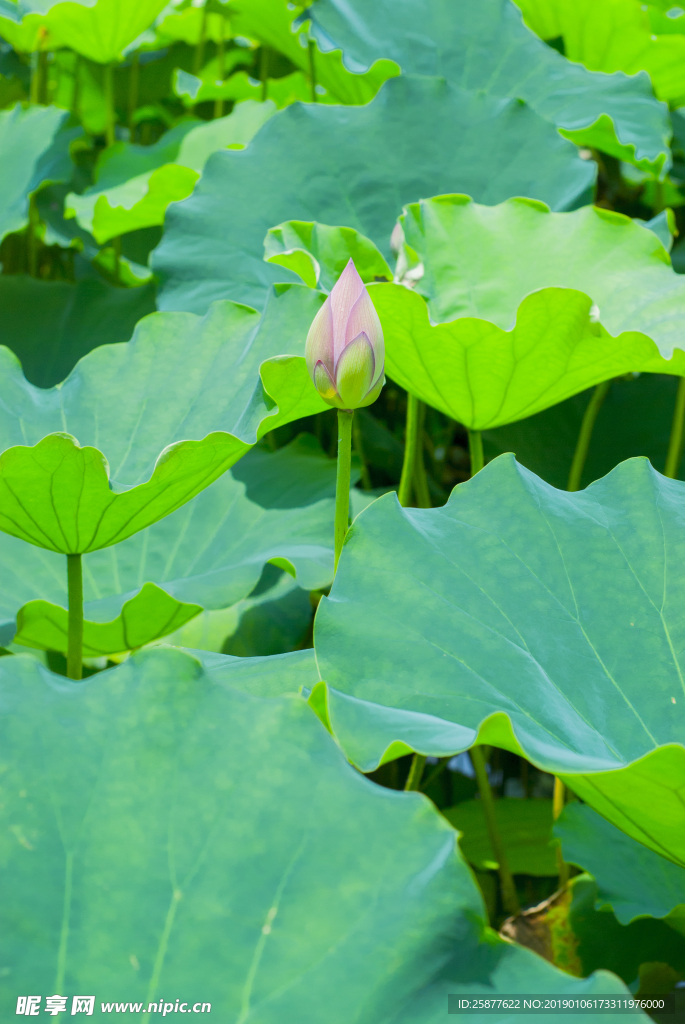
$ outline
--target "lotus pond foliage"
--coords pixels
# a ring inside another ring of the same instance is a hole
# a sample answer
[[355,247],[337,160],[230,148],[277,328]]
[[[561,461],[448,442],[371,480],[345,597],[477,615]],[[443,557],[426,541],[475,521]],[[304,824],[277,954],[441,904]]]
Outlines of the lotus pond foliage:
[[664,0],[392,0],[226,0],[0,0],[0,1018],[124,1014],[144,1024],[173,1012],[207,1013],[227,1024],[438,1024],[458,997],[618,998],[661,1021],[652,1000],[683,998],[685,953],[685,13]]

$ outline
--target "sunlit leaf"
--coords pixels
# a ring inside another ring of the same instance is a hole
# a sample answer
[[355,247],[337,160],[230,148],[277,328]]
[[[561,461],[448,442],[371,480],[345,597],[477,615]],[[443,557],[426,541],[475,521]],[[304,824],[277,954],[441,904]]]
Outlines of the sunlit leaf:
[[346,227],[332,227],[312,222],[290,221],[270,229],[265,240],[264,258],[267,262],[283,266],[291,270],[303,279],[305,284],[330,292],[351,258],[362,280],[366,283],[384,279],[391,282],[394,274],[374,244],[358,232]]
[[36,389],[24,379],[14,356],[0,348],[6,397],[0,415],[0,494],[0,529],[55,552],[86,552],[117,543],[174,511],[220,476],[266,432],[277,425],[326,408],[312,386],[301,352],[309,325],[323,297],[303,286],[285,286],[274,292],[264,315],[230,302],[216,304],[203,319],[190,314],[153,314],[139,323],[131,344],[98,347],[82,360],[64,384],[47,392]]
[[[333,500],[335,493],[335,462],[325,457],[310,434],[275,453],[254,451],[241,460],[239,481],[230,470],[175,513],[112,548],[83,556],[86,634],[91,623],[99,639],[100,653],[115,653],[127,649],[120,637],[135,627],[138,647],[176,630],[182,623],[171,618],[171,599],[196,613],[202,608],[214,610],[232,606],[252,593],[266,564],[274,561],[294,576],[305,591],[328,586],[333,576]],[[4,534],[0,535],[0,574],[4,582],[0,595],[0,643],[8,644],[15,635],[15,618],[19,612],[16,642],[26,643],[26,603],[33,605],[30,645],[62,650],[64,644],[52,642],[53,632],[40,632],[36,604],[67,607],[66,570],[63,556]],[[115,622],[106,634],[109,650],[103,650],[102,625],[115,620],[128,600],[127,622]],[[147,604],[136,594],[146,581],[157,585]],[[161,609],[154,620],[147,606]],[[85,638],[91,648],[97,643]]]
[[551,38],[548,33],[563,39],[565,55],[569,60],[581,63],[594,72],[624,72],[630,76],[642,71],[649,74],[657,97],[675,106],[685,104],[685,18],[666,18],[664,14],[632,0],[532,0],[515,0],[529,26],[544,38]]
[[371,286],[370,295],[379,314],[386,342],[386,374],[413,394],[473,430],[489,429],[528,417],[602,381],[630,372],[671,373],[685,375],[685,352],[677,348],[670,360],[663,358],[656,344],[642,333],[627,331],[615,338],[590,318],[592,300],[587,295],[569,288],[547,288],[529,295],[520,305],[514,325],[509,331],[480,318],[462,317],[447,323],[430,324],[428,307],[421,296],[399,284]]
[[275,104],[249,101],[240,104],[226,117],[187,128],[183,122],[169,132],[152,148],[128,143],[118,143],[112,156],[105,155],[97,182],[81,195],[70,193],[65,200],[65,216],[75,216],[80,226],[91,233],[101,244],[126,232],[163,223],[168,205],[190,195],[210,155],[220,149],[244,147],[267,119],[275,112]]

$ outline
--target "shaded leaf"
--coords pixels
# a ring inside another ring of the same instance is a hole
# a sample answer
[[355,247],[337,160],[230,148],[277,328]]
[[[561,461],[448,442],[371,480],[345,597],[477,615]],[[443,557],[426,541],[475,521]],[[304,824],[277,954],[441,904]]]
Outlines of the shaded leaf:
[[[542,991],[588,994],[594,991],[625,993],[623,986],[605,972],[586,980],[572,979],[526,951],[502,941],[484,928],[482,899],[457,850],[454,832],[423,796],[391,792],[371,784],[351,768],[303,700],[297,697],[260,699],[213,680],[190,655],[169,649],[137,655],[121,666],[78,684],[50,674],[31,658],[5,658],[0,665],[4,759],[0,944],[10,980],[2,988],[3,1013],[15,1013],[17,995],[30,989],[53,991],[58,950],[63,969],[56,982],[60,991],[96,993],[97,1017],[105,1000],[209,1002],[221,1019],[258,1016],[266,1024],[287,1019],[309,1024],[320,1020],[322,999],[329,999],[329,1024],[377,1022],[380,1012],[401,1023],[430,1024],[444,1016],[447,992]],[[66,906],[68,939],[60,945]]]
[[[444,509],[400,509],[394,494],[379,498],[356,519],[347,537],[330,597],[321,600],[315,626],[315,643],[321,676],[329,686],[327,715],[350,758],[366,770],[411,748],[440,757],[479,741],[522,753],[539,768],[561,776],[574,792],[629,835],[677,863],[685,865],[685,813],[679,793],[685,784],[685,751],[681,743],[685,696],[682,679],[681,583],[683,483],[659,476],[644,459],[631,459],[581,493],[556,491],[504,455],[454,491]],[[321,709],[321,691],[311,694]]]
[[685,870],[662,857],[617,829],[588,806],[572,800],[554,826],[554,834],[561,842],[565,860],[582,868],[593,875],[597,886],[596,909],[609,906],[620,923],[625,926],[637,918],[646,916],[663,919],[678,931],[685,932]]
[[0,112],[0,150],[3,156],[3,175],[0,190],[0,240],[8,233],[21,230],[28,223],[29,196],[42,186],[52,181],[68,180],[73,170],[69,157],[69,143],[81,130],[60,131],[69,115],[56,107],[23,107],[18,103],[13,109]]
[[666,108],[655,101],[648,76],[644,72],[630,79],[621,72],[611,75],[592,73],[572,61],[580,58],[568,53],[570,61],[539,41],[522,22],[521,14],[510,0],[485,0],[477,5],[436,0],[399,5],[389,2],[368,5],[361,0],[319,0],[307,11],[313,18],[313,30],[323,48],[342,47],[346,66],[362,71],[380,57],[394,59],[405,74],[442,75],[449,81],[469,89],[484,89],[494,96],[519,97],[579,145],[593,146],[656,173],[670,162],[668,151],[669,131]]
[[128,341],[138,320],[155,310],[155,288],[151,283],[138,289],[117,288],[97,279],[79,281],[74,284],[58,281],[42,281],[19,275],[1,275],[0,280],[0,304],[4,313],[0,325],[0,344],[7,346],[19,358],[26,379],[40,388],[50,388],[66,378],[80,358],[97,346]]
[[520,103],[465,92],[438,79],[399,78],[388,81],[375,99],[365,107],[345,108],[314,104],[289,107],[273,116],[243,152],[218,153],[209,163],[191,199],[169,210],[163,241],[152,257],[152,266],[164,281],[159,306],[204,311],[213,299],[228,296],[261,307],[269,282],[287,279],[288,271],[263,263],[263,239],[270,228],[290,219],[347,225],[371,239],[387,260],[391,230],[402,204],[427,195],[460,189],[490,204],[521,193],[541,198],[557,209],[576,206],[593,186],[594,169],[546,122]]
[[[511,873],[538,876],[555,876],[558,872],[555,851],[550,845],[552,837],[552,805],[550,800],[501,798],[494,802],[496,817]],[[464,834],[460,839],[460,847],[466,859],[479,871],[497,870],[499,866],[492,849],[481,800],[468,800],[442,812],[454,827]]]

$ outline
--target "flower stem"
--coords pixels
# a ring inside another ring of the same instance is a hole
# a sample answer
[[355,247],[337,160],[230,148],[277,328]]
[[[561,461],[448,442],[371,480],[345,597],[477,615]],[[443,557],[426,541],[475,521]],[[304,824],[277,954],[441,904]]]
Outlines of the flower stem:
[[685,418],[685,378],[681,377],[679,381],[666,461],[664,475],[673,479],[677,478],[683,450],[683,434]]
[[338,443],[334,543],[334,567],[336,571],[349,523],[349,504],[351,457],[352,427],[354,411],[348,410],[338,410]]
[[398,493],[399,503],[404,507],[409,506],[412,496],[412,487],[414,479],[420,434],[421,417],[420,412],[421,402],[414,396],[408,393],[405,434],[405,446],[403,464]]
[[355,417],[353,421],[353,435],[354,449],[361,463],[361,476],[362,486],[364,490],[371,490],[372,484],[367,463],[364,454],[363,441],[359,419],[359,417]]
[[499,872],[503,906],[506,912],[515,916],[520,912],[520,906],[513,878],[508,863],[495,812],[495,802],[487,773],[485,760],[481,746],[474,746],[469,751],[475,772],[482,803],[491,845],[496,859],[499,865]]
[[67,659],[67,676],[72,679],[80,680],[82,676],[83,618],[82,554],[67,554],[68,595],[68,636]]
[[415,791],[419,790],[426,760],[426,756],[416,753],[413,756],[409,772],[404,789],[406,791]]
[[[554,780],[553,803],[553,820],[556,821],[564,809],[565,801],[565,784],[556,776]],[[561,846],[556,846],[556,855],[559,878],[559,885],[561,889],[567,884],[569,877],[569,871],[568,866],[564,860]]]
[[481,431],[476,431],[468,430],[469,449],[471,466],[471,478],[484,467],[484,457]]
[[597,416],[611,385],[611,379],[597,385],[589,402],[582,419],[579,435],[570,470],[567,486],[568,491],[579,491],[583,470],[586,462],[589,446]]

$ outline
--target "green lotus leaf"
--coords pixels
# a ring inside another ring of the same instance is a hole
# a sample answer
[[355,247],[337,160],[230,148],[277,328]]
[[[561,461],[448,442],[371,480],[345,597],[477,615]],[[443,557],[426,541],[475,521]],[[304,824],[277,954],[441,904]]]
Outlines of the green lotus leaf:
[[189,200],[168,210],[163,241],[151,256],[151,264],[164,280],[159,306],[204,311],[213,299],[228,296],[261,308],[269,282],[284,280],[285,270],[263,262],[264,237],[270,228],[291,219],[349,226],[372,240],[387,260],[390,256],[390,237],[401,203],[459,188],[490,204],[515,195],[533,195],[560,209],[576,206],[591,189],[595,171],[550,125],[521,103],[470,93],[437,79],[400,77],[388,81],[369,105],[351,108],[313,104],[289,107],[273,116],[244,151],[215,154]]
[[[361,0],[318,0],[307,12],[313,17],[312,30],[324,48],[342,47],[346,66],[362,71],[380,57],[393,59],[405,74],[440,75],[466,89],[483,89],[493,96],[519,97],[579,145],[593,146],[656,174],[671,165],[668,145],[670,134],[666,107],[654,100],[649,77],[642,72],[630,78],[620,71],[610,75],[594,73],[573,61],[582,59],[566,49],[567,59],[537,39],[522,22],[520,11],[508,0],[490,0],[474,5],[468,1],[428,0],[399,8],[389,0],[371,5]],[[610,4],[589,2],[580,7],[605,8]],[[568,0],[569,7],[578,10],[574,0]]]
[[639,988],[650,993],[670,990],[685,971],[685,940],[663,921],[652,918],[641,918],[623,926],[607,908],[601,911],[596,910],[598,887],[594,880],[585,873],[572,879],[570,885],[572,900],[568,915],[568,922],[577,941],[576,953],[583,974],[588,974],[601,965],[620,977],[635,990]]
[[213,682],[259,697],[275,697],[309,691],[319,680],[314,649],[301,650],[275,656],[240,658],[198,649],[186,649],[187,653],[197,659]]
[[[605,475],[620,462],[636,455],[646,456],[655,468],[663,472],[666,461],[679,378],[654,374],[643,374],[614,380],[600,409],[595,425],[581,481],[583,487]],[[587,391],[534,416],[483,434],[484,449],[487,461],[503,453],[512,452],[520,463],[556,487],[566,487],[583,415],[593,392]],[[678,475],[682,479],[685,475],[685,463],[681,462]]]
[[685,310],[685,281],[673,271],[666,251],[652,230],[648,230],[624,215],[590,206],[570,213],[552,213],[541,204],[517,198],[493,207],[480,206],[465,196],[443,196],[411,205],[400,219],[411,258],[423,264],[423,277],[417,268],[415,287],[428,301],[432,321],[446,321],[462,316],[482,317],[505,329],[510,328],[523,297],[534,291],[551,287],[574,288],[590,296],[596,308],[593,315],[613,335],[638,330],[653,339],[666,359],[682,341]]
[[597,910],[609,905],[620,923],[625,926],[637,918],[648,916],[663,919],[678,931],[685,934],[685,870],[662,857],[617,829],[589,807],[574,801],[568,804],[554,826],[554,834],[561,842],[565,860],[584,869],[594,876],[597,886]]
[[126,341],[131,337],[137,320],[155,310],[155,291],[153,283],[134,289],[117,288],[99,279],[81,280],[74,284],[61,281],[42,281],[19,275],[0,275],[0,304],[3,314],[0,324],[0,343],[12,350],[19,359],[25,376],[33,384],[42,388],[52,387],[66,378],[80,357],[100,345]]
[[677,348],[670,360],[663,358],[656,344],[642,333],[631,330],[613,338],[600,324],[590,321],[592,299],[577,290],[549,287],[526,297],[519,307],[514,326],[508,331],[488,321],[469,317],[431,325],[427,303],[420,296],[400,284],[374,285],[369,291],[380,318],[386,343],[386,373],[418,398],[474,430],[489,429],[530,416],[600,382],[630,372],[672,373],[685,376],[685,352]]
[[0,415],[0,489],[3,496],[0,529],[52,551],[84,553],[117,543],[174,511],[220,476],[267,431],[280,424],[326,408],[313,388],[302,355],[306,331],[324,296],[302,286],[286,286],[274,292],[264,314],[230,302],[217,303],[203,319],[190,314],[152,314],[140,322],[130,344],[98,347],[86,356],[62,385],[48,391],[37,390],[24,379],[14,356],[0,348],[6,395]]
[[[424,796],[387,791],[358,776],[301,697],[257,697],[230,686],[231,670],[205,669],[189,654],[169,649],[137,654],[123,665],[78,684],[51,674],[30,657],[6,657],[1,663],[3,764],[1,913],[0,946],[9,972],[0,994],[3,1016],[15,1013],[18,995],[32,990],[95,993],[95,1017],[104,1019],[103,1002],[208,1003],[219,1020],[320,1022],[323,999],[329,1024],[373,1024],[381,1012],[401,1024],[433,1024],[444,1016],[448,994],[538,991],[586,995],[595,992],[627,994],[623,984],[605,971],[584,980],[570,977],[527,950],[505,942],[485,927],[483,901],[455,844],[455,833]],[[252,669],[254,690],[258,666],[239,666],[239,676]]]
[[529,26],[543,38],[553,38],[546,33],[554,29],[554,37],[563,39],[565,56],[572,61],[581,63],[594,72],[624,72],[628,75],[635,75],[641,71],[648,73],[658,98],[675,106],[685,104],[685,41],[681,19],[666,18],[662,13],[630,0],[515,0]]
[[362,280],[366,283],[381,279],[392,281],[394,274],[372,241],[353,229],[341,227],[332,227],[314,222],[289,221],[269,230],[264,243],[264,257],[267,262],[284,266],[300,276],[306,285],[330,292],[351,257]]
[[[95,657],[122,652],[139,647],[174,631],[202,611],[201,606],[179,602],[153,583],[145,583],[137,595],[123,604],[121,615],[109,622],[84,621],[83,652],[84,657]],[[68,642],[68,613],[66,609],[41,599],[29,602],[18,612],[15,642],[29,647],[67,652]]]
[[[555,851],[550,845],[552,838],[552,805],[549,799],[517,799],[504,797],[495,801],[495,813],[511,873],[546,877],[558,875],[558,868]],[[460,847],[464,856],[478,871],[497,870],[499,864],[493,852],[483,811],[483,803],[479,800],[467,800],[443,811],[444,815],[457,830],[461,832]]]
[[82,131],[78,129],[62,130],[69,114],[53,106],[24,108],[20,103],[9,110],[0,112],[0,149],[3,161],[3,172],[0,187],[0,240],[9,233],[21,230],[28,224],[29,196],[50,182],[69,180],[73,169],[69,155],[69,144]]
[[684,484],[660,476],[645,459],[631,459],[581,493],[559,492],[517,464],[512,456],[502,456],[455,490],[443,509],[401,509],[392,493],[377,500],[356,519],[347,538],[330,597],[320,603],[315,626],[315,643],[321,676],[330,688],[325,707],[320,686],[310,698],[325,715],[350,758],[364,770],[411,748],[439,757],[482,741],[523,754],[541,769],[560,775],[579,796],[620,829],[674,862],[685,864],[685,749],[682,744],[685,689],[682,678],[683,644],[680,609]]
[[[308,47],[308,32],[297,24],[303,9],[295,4],[290,7],[281,0],[240,0],[231,10],[232,32],[257,40],[285,56],[309,78],[310,70]],[[373,66],[366,69],[345,67],[340,50],[330,52],[330,45],[314,51],[314,62],[318,101],[357,105],[369,103],[387,79],[399,74],[399,69],[393,61],[384,59],[373,62]],[[280,79],[269,79],[269,97],[273,99],[278,91]],[[311,84],[309,90],[306,99],[311,99]]]
[[88,4],[74,0],[49,5],[43,23],[63,44],[85,57],[105,65],[122,59],[123,52],[142,32],[150,26],[165,6],[164,0],[98,0],[94,3]]
[[276,109],[272,102],[260,103],[249,101],[237,105],[231,115],[206,123],[190,123],[189,130],[184,123],[169,131],[153,148],[127,143],[117,143],[111,156],[102,163],[97,182],[81,195],[70,193],[65,199],[65,217],[76,217],[79,226],[92,233],[100,244],[120,235],[140,228],[163,224],[168,204],[184,199],[190,195],[210,155],[220,149],[244,147]]
[[[160,613],[153,622],[137,592],[143,583],[157,585],[165,594],[164,610],[172,599],[186,608],[215,610],[232,606],[246,598],[258,584],[264,565],[275,562],[288,571],[305,591],[329,586],[333,575],[333,506],[336,464],[324,455],[313,437],[305,435],[276,453],[253,451],[241,460],[239,480],[230,470],[175,513],[108,550],[90,552],[83,559],[86,634],[91,626],[99,636],[106,623],[109,651],[102,650],[104,640],[99,639],[100,653],[116,653],[129,648],[121,645],[121,636],[132,628],[114,618],[123,615],[128,601],[127,621],[136,627],[137,647],[174,631],[183,624]],[[26,643],[19,616],[26,620],[26,606],[50,602],[50,607],[67,606],[66,573],[62,556],[3,533],[0,537],[0,573],[4,582],[0,595],[0,645],[11,642]],[[32,625],[32,646],[61,650],[52,640],[52,631],[43,635],[36,624]],[[157,593],[150,596],[159,604],[162,600]],[[149,630],[144,639],[139,639],[143,629]]]
[[[261,101],[263,90],[262,83],[252,78],[246,70],[240,70],[232,74],[223,81],[217,80],[208,80],[204,73],[202,78],[194,78],[192,83],[188,80],[192,77],[179,72],[175,84],[175,90],[186,106],[205,100],[223,99],[238,102],[246,100]],[[297,101],[311,102],[311,82],[303,72],[295,71],[290,74],[276,79],[269,79],[267,86],[267,99],[272,102],[280,109]],[[318,102],[339,103],[330,95],[318,97]]]

